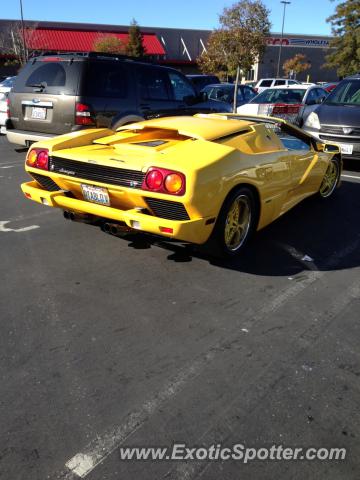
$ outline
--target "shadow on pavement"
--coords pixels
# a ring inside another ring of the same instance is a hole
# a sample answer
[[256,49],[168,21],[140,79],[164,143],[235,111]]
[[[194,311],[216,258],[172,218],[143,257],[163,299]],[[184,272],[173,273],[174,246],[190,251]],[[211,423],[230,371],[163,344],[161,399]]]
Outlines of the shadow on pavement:
[[194,256],[219,267],[264,276],[293,276],[311,268],[301,259],[305,254],[313,259],[312,269],[319,270],[334,270],[358,267],[360,262],[360,247],[339,260],[336,265],[329,265],[329,259],[340,253],[348,246],[360,239],[360,183],[343,182],[335,196],[327,201],[322,201],[315,198],[309,198],[272,224],[256,234],[246,251],[238,258],[223,260],[214,259],[202,252],[201,248],[157,239],[141,235],[129,236],[125,238],[131,248],[140,249],[150,248],[155,245],[171,252],[166,259],[176,262],[191,262]]

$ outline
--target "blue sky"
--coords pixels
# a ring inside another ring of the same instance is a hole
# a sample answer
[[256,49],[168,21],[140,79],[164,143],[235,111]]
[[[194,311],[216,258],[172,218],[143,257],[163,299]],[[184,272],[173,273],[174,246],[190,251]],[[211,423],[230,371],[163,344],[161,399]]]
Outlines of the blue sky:
[[[108,0],[104,1],[96,0],[58,0],[54,1],[32,0],[23,0],[24,18],[31,20],[61,21],[127,25],[133,17],[143,26],[210,29],[218,27],[218,14],[222,12],[224,6],[231,6],[235,1],[223,0],[138,0],[134,1]],[[292,0],[291,4],[286,7],[285,32],[324,35],[330,35],[330,27],[326,22],[326,18],[333,13],[338,1],[324,0]],[[282,11],[283,7],[279,0],[262,0],[271,11],[270,19],[272,23],[272,32],[281,32]],[[19,18],[20,14],[19,0],[2,0],[0,16],[4,19],[14,19]]]

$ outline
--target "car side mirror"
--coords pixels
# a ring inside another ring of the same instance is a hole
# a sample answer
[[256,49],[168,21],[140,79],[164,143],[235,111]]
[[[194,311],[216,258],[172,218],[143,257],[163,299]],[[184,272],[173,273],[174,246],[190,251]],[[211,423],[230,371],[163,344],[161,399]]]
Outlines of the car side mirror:
[[208,101],[208,94],[205,92],[201,92],[199,96],[200,97],[200,101],[204,102]]
[[340,153],[340,147],[338,145],[330,144],[324,144],[324,148],[323,151],[327,153]]
[[318,151],[322,151],[328,153],[340,153],[340,147],[336,145],[332,144],[327,144],[319,142],[316,142],[316,150]]

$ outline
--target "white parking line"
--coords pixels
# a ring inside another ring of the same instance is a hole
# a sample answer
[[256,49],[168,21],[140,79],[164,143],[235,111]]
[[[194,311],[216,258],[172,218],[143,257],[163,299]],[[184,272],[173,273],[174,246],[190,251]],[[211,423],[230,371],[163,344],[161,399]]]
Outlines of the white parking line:
[[95,467],[101,463],[127,438],[137,430],[156,412],[163,402],[168,400],[175,395],[192,379],[198,376],[208,363],[212,361],[215,355],[215,351],[211,351],[197,360],[186,369],[182,370],[177,376],[163,387],[158,394],[148,400],[136,411],[129,414],[123,424],[111,428],[85,447],[84,453],[79,453],[66,462],[66,466],[70,471],[70,475],[61,478],[70,480],[74,474],[81,478],[85,478]]
[[360,176],[350,175],[344,174],[340,175],[345,178],[352,178],[360,180]]
[[[229,338],[233,339],[238,333],[239,326],[235,324],[233,329],[226,338],[214,345],[185,369],[182,370],[156,394],[150,398],[137,410],[127,415],[122,424],[113,427],[99,435],[80,452],[73,456],[65,465],[65,470],[55,477],[64,480],[74,480],[80,478],[84,478],[108,457],[112,453],[131,435],[144,425],[163,403],[168,401],[182,390],[187,385],[189,381],[197,377],[224,349],[224,344],[228,344]],[[290,286],[257,311],[245,322],[241,318],[241,327],[248,327],[268,315],[278,310],[289,300],[295,297],[306,288],[325,275],[325,271],[316,271],[312,269],[307,272],[307,277]],[[326,269],[334,268],[344,258],[359,248],[360,235],[353,242],[331,256],[325,264]],[[301,255],[299,252],[293,251],[296,256]]]
[[14,229],[5,227],[6,224],[10,223],[10,221],[0,221],[0,232],[15,232],[20,233],[28,231],[39,228],[41,228],[37,225],[33,225],[17,229]]

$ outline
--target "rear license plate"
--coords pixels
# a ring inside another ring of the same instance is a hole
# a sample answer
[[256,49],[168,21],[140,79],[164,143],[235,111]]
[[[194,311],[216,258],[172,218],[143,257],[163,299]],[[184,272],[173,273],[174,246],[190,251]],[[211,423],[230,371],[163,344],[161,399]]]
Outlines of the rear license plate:
[[110,200],[108,192],[109,191],[105,188],[89,185],[82,184],[81,186],[83,195],[85,200],[90,201],[90,202],[109,206],[110,204]]
[[353,151],[353,145],[349,144],[339,144],[340,150],[342,154],[344,154],[351,155]]
[[35,119],[44,120],[46,119],[46,108],[44,107],[33,107],[32,110],[31,114],[31,118]]

